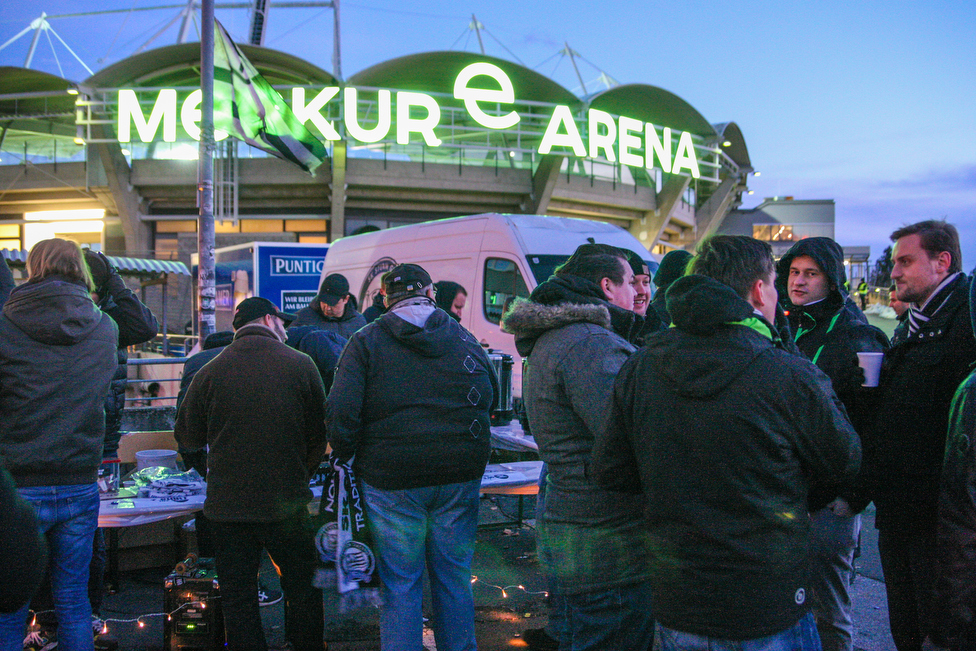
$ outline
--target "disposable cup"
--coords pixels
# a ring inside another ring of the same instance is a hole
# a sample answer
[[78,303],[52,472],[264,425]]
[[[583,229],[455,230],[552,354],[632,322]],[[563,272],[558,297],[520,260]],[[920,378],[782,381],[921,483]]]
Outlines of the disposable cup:
[[135,453],[137,468],[139,470],[150,467],[155,467],[159,466],[177,469],[177,452],[172,450],[142,450]]
[[881,352],[857,352],[858,364],[864,371],[865,381],[861,386],[870,387],[877,387],[879,383],[880,373],[884,354]]

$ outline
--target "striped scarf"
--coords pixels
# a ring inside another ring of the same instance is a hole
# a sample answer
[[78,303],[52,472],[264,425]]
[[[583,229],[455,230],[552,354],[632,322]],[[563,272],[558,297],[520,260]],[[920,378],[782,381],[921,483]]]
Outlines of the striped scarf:
[[939,312],[949,299],[952,291],[947,288],[960,273],[956,272],[943,280],[935,290],[928,300],[921,306],[913,303],[910,307],[908,312],[909,336],[915,333],[926,323]]

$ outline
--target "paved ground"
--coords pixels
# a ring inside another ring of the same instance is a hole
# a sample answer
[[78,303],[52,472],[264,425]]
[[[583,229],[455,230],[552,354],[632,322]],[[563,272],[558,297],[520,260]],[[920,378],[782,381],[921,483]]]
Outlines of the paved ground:
[[[526,647],[520,635],[525,629],[544,626],[546,618],[542,579],[535,553],[535,534],[531,526],[515,526],[479,529],[473,573],[478,577],[473,586],[476,603],[476,629],[480,649],[488,651]],[[862,556],[858,561],[860,574],[853,587],[856,627],[855,649],[863,651],[889,651],[894,648],[887,630],[887,611],[877,554],[873,515],[869,512],[865,518]],[[163,611],[163,584],[166,568],[124,573],[120,591],[106,599],[103,615],[109,618],[128,619]],[[371,609],[352,617],[339,618],[327,600],[326,637],[331,651],[375,651],[379,650],[377,610]],[[139,628],[136,623],[108,623],[119,640],[121,651],[163,649],[163,616],[143,617],[145,628]],[[498,523],[517,511],[516,498],[497,497],[482,500],[481,522]],[[283,605],[279,603],[262,609],[262,617],[269,643],[280,647],[284,641],[282,622]],[[277,578],[269,561],[262,567],[262,580],[271,587],[277,586]],[[531,499],[526,499],[526,516],[532,516]],[[431,637],[424,642],[431,651],[435,648]]]

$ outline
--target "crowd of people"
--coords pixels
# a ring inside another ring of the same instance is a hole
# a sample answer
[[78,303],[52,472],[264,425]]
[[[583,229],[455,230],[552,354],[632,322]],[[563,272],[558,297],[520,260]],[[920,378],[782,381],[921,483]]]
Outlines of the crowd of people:
[[[976,426],[976,289],[963,270],[958,232],[945,221],[924,221],[893,231],[892,303],[906,308],[890,341],[863,313],[866,290],[848,294],[843,249],[825,236],[799,240],[777,263],[768,244],[745,236],[711,235],[694,252],[672,251],[653,275],[640,254],[604,244],[584,244],[529,296],[507,305],[501,324],[526,360],[522,382],[523,411],[545,465],[537,513],[539,557],[549,592],[549,625],[524,636],[532,650],[853,650],[851,587],[863,509],[874,502],[892,636],[898,651],[976,649],[976,453],[970,439]],[[290,315],[262,297],[247,298],[236,307],[232,332],[215,333],[185,366],[174,432],[185,462],[207,476],[207,498],[197,526],[200,549],[216,558],[228,649],[267,649],[260,620],[257,575],[263,553],[270,555],[281,575],[287,639],[295,650],[324,648],[322,595],[312,585],[318,554],[308,512],[310,477],[327,458],[355,473],[355,503],[370,532],[355,569],[360,580],[379,577],[381,646],[385,650],[422,648],[424,571],[429,575],[433,634],[440,651],[476,650],[470,577],[482,475],[489,456],[490,417],[499,385],[483,347],[459,322],[468,293],[457,282],[436,282],[417,264],[401,264],[385,274],[375,301],[360,314],[343,275],[329,274],[309,307]],[[87,582],[100,579],[95,471],[116,454],[118,391],[126,347],[155,335],[156,319],[126,288],[105,257],[54,238],[35,245],[27,259],[28,281],[15,289],[7,267],[0,264],[0,448],[3,551],[28,560],[0,573],[0,649],[23,648],[28,601],[48,566],[60,647],[93,649],[92,618],[99,610]],[[859,355],[884,355],[879,381],[868,383]]]

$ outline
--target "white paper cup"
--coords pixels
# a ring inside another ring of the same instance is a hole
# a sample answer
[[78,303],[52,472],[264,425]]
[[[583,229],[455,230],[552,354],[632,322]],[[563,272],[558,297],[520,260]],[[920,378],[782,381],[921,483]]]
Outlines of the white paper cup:
[[880,374],[884,353],[880,352],[857,352],[858,364],[864,371],[865,381],[861,386],[870,387],[878,387]]
[[148,467],[165,467],[177,469],[177,452],[173,450],[143,450],[135,453],[137,469],[141,470]]

